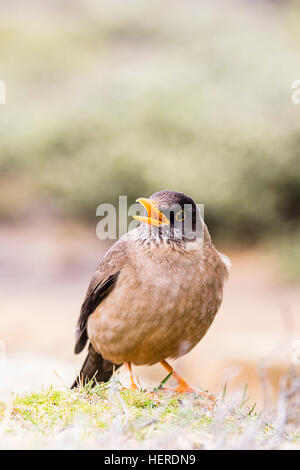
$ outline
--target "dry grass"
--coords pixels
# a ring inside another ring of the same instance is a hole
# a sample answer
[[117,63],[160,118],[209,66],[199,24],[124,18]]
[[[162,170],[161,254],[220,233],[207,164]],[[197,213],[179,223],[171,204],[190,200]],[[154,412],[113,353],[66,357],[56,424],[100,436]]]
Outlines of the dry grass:
[[275,408],[271,410],[257,411],[255,405],[247,395],[247,387],[234,397],[226,398],[226,388],[222,395],[218,396],[218,402],[213,415],[209,412],[203,399],[194,395],[185,396],[160,390],[155,392],[123,390],[117,375],[112,382],[91,388],[90,383],[73,392],[67,388],[60,390],[50,387],[40,392],[13,396],[8,403],[0,403],[0,448],[45,449],[134,449],[138,448],[147,449],[283,449],[300,447],[300,379],[290,372],[282,380],[282,385]]

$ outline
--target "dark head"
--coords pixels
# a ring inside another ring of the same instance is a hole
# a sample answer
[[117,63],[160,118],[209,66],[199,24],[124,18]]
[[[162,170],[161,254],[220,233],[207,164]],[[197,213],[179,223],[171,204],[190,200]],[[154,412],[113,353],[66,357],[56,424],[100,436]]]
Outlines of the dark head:
[[165,238],[173,240],[194,240],[203,236],[203,221],[201,217],[199,208],[189,196],[175,191],[164,190],[154,193],[149,199],[143,198],[136,199],[147,211],[147,216],[134,216],[135,219],[151,227],[148,231],[153,233],[156,237],[158,232]]

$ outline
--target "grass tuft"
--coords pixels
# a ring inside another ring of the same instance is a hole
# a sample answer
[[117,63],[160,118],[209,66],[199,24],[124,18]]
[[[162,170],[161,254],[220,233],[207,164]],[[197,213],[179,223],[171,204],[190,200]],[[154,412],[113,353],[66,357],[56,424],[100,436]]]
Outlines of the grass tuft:
[[12,396],[9,403],[0,402],[0,448],[100,448],[111,449],[149,448],[172,449],[273,448],[276,441],[276,447],[282,448],[300,446],[299,426],[287,427],[281,423],[282,429],[278,429],[278,424],[275,418],[256,412],[256,403],[248,406],[247,385],[241,397],[231,402],[226,396],[226,389],[222,396],[218,397],[218,403],[213,415],[206,409],[205,402],[198,397],[191,394],[182,395],[160,390],[151,392],[125,389],[113,381],[106,384],[98,384],[95,388],[89,383],[74,390],[65,389],[59,390],[50,387],[39,392]]

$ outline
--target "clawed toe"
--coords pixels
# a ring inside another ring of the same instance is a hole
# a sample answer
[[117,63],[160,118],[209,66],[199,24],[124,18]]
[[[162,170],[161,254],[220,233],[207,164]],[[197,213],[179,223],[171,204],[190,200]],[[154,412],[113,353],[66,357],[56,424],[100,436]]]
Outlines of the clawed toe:
[[215,395],[200,391],[193,388],[189,386],[185,386],[179,385],[180,386],[174,388],[170,387],[164,387],[159,390],[164,391],[168,391],[173,393],[184,394],[194,394],[194,395],[202,398],[204,400],[201,400],[205,406],[209,411],[213,413],[216,405],[216,399]]
[[182,393],[180,394],[191,393],[200,396],[205,400],[206,407],[213,413],[216,403],[216,399],[215,395],[200,391],[193,388],[189,386],[187,382],[177,373],[174,370],[165,360],[164,360],[160,362],[164,368],[171,374],[172,374],[173,378],[177,381],[178,385],[176,388],[164,387],[160,389],[170,391],[174,393]]

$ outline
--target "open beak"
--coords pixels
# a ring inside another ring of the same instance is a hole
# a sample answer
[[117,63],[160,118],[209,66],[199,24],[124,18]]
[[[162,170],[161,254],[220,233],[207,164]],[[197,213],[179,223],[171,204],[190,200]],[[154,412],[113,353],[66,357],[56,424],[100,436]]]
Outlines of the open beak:
[[147,212],[147,216],[133,216],[133,218],[143,223],[148,223],[146,224],[157,226],[161,226],[162,224],[169,225],[170,225],[170,222],[168,218],[156,207],[156,203],[150,199],[144,198],[140,198],[135,201],[138,202],[145,208]]

